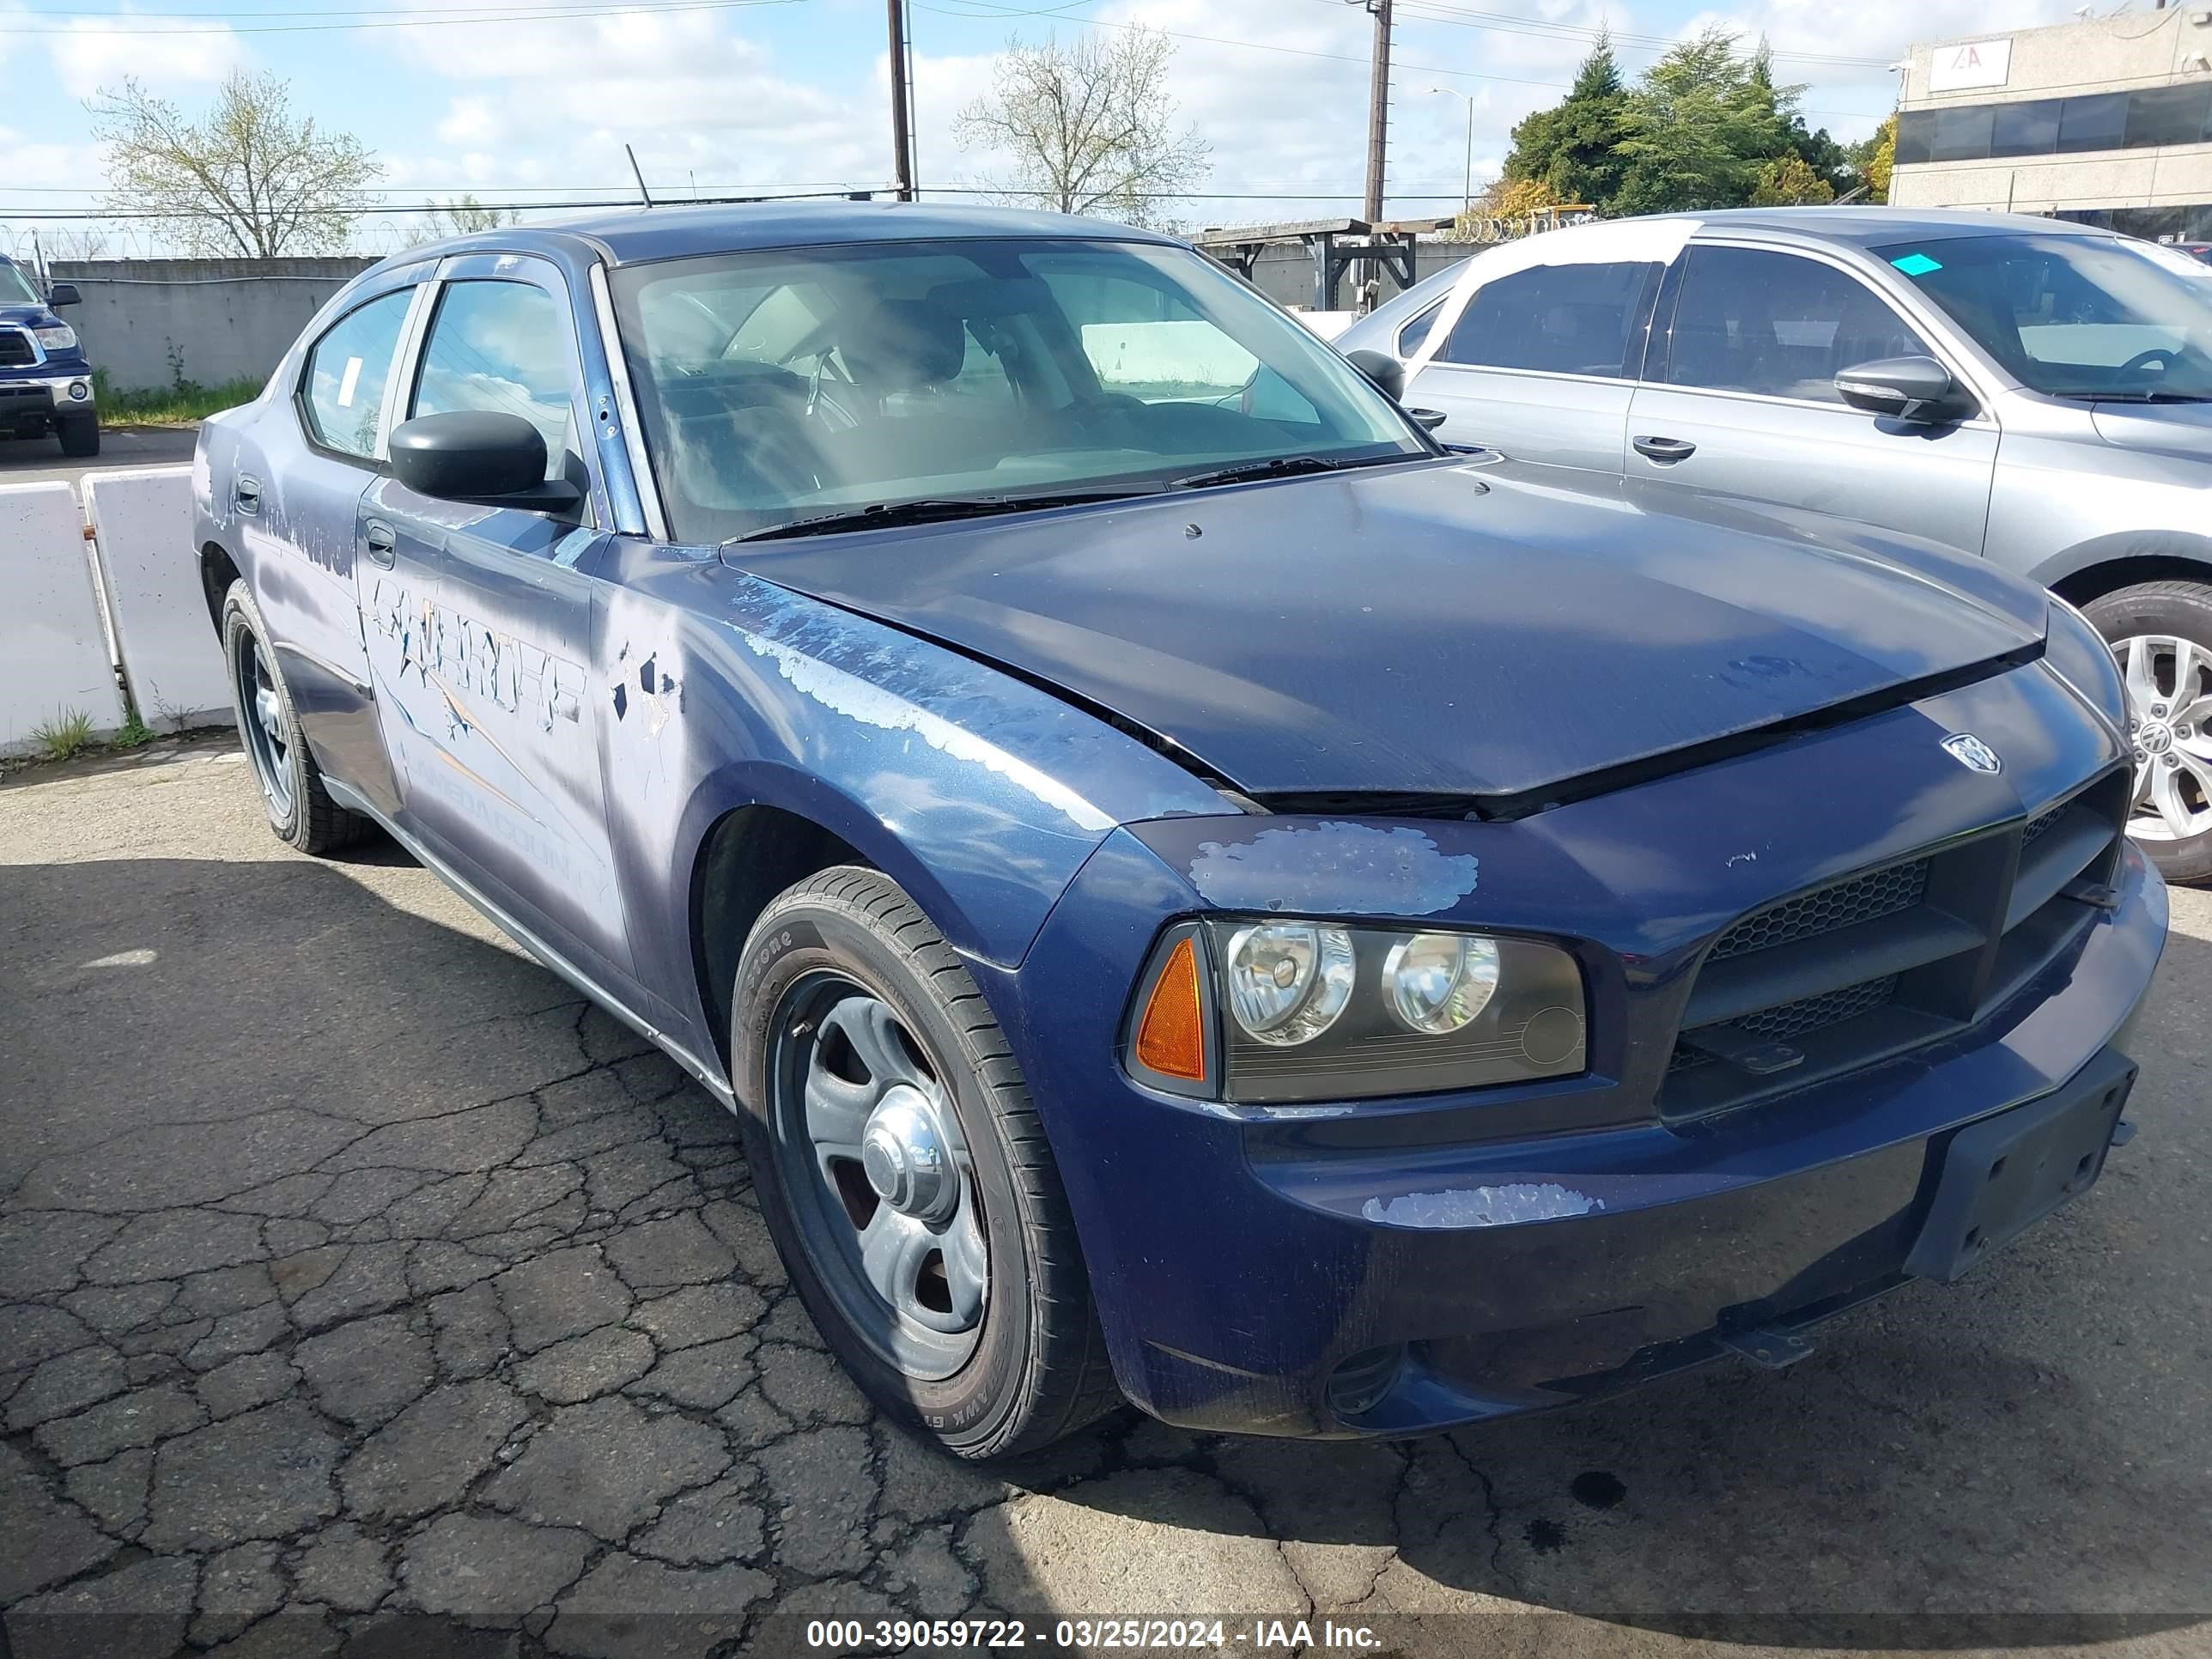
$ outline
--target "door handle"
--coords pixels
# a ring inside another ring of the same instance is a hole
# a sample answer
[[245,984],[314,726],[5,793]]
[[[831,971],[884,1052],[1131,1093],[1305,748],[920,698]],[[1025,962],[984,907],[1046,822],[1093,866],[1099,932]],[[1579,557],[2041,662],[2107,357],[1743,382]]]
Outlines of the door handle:
[[396,537],[391,526],[380,520],[368,520],[365,527],[364,540],[368,556],[372,562],[382,568],[390,568],[395,565]]
[[261,485],[258,480],[248,476],[241,475],[234,480],[234,504],[240,513],[250,514],[258,514],[261,495]]
[[1634,437],[1631,445],[1638,453],[1656,463],[1669,464],[1685,459],[1693,453],[1697,447],[1694,442],[1670,437],[1651,435]]

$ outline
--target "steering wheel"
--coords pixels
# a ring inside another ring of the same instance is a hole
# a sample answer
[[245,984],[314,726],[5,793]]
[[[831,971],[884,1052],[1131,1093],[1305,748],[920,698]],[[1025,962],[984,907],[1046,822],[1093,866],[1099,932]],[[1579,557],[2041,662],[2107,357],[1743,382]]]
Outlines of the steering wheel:
[[2136,354],[2119,367],[2118,374],[2130,374],[2147,370],[2155,362],[2161,375],[2170,371],[2180,361],[2181,354],[2178,349],[2171,348],[2152,348]]

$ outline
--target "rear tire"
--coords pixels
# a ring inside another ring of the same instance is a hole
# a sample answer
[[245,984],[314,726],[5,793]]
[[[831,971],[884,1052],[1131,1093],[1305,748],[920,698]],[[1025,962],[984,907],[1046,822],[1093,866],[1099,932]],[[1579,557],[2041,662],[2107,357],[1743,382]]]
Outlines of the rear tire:
[[2130,736],[2136,753],[2137,788],[2128,829],[2142,850],[2168,881],[2194,883],[2212,878],[2212,586],[2181,580],[2134,585],[2100,597],[2081,609],[2112,647],[2127,687]]
[[64,418],[58,422],[58,434],[62,454],[70,459],[87,459],[98,456],[100,446],[100,431],[96,416]]
[[329,794],[301,732],[279,661],[246,582],[234,581],[222,605],[221,628],[226,665],[235,706],[241,743],[277,837],[300,851],[318,855],[337,851],[359,840],[370,827],[368,821],[337,805]]
[[[1074,1227],[1054,1162],[1015,1060],[960,957],[901,889],[878,872],[842,866],[808,878],[771,902],[752,929],[738,965],[732,1013],[733,1071],[744,1139],[763,1214],[803,1302],[832,1350],[880,1412],[963,1459],[1018,1455],[1057,1440],[1122,1403],[1106,1359]],[[861,1240],[890,1241],[872,1277]],[[972,1224],[985,1247],[980,1261],[961,1230]],[[917,1170],[927,1184],[920,1199],[901,1173]],[[826,1149],[870,1146],[870,1161]],[[919,1115],[926,1127],[897,1131]]]

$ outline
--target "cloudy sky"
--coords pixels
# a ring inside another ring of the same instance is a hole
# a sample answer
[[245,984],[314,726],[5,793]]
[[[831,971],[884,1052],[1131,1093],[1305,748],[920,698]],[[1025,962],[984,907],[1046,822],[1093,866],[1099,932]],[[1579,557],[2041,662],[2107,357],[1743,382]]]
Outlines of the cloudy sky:
[[[395,208],[468,191],[496,200],[613,196],[628,188],[623,143],[633,143],[657,191],[709,194],[881,183],[889,171],[884,10],[878,0],[645,0],[617,11],[611,0],[486,0],[470,7],[417,0],[0,0],[0,248],[25,239],[30,215],[96,203],[104,178],[82,100],[130,76],[193,111],[234,65],[288,77],[300,107],[370,145],[386,167],[383,198]],[[992,160],[958,150],[950,135],[953,117],[990,82],[993,57],[1007,41],[1153,26],[1174,39],[1173,92],[1214,149],[1210,192],[1182,210],[1194,225],[1356,210],[1362,178],[1370,22],[1361,4],[1324,0],[909,0],[915,52],[922,185],[972,184]],[[1885,69],[1915,40],[2023,27],[2068,15],[2062,0],[1750,0],[1729,11],[1673,0],[1400,0],[1389,183],[1393,213],[1450,212],[1461,191],[1471,100],[1476,183],[1495,174],[1516,120],[1557,100],[1599,24],[1611,27],[1624,69],[1632,76],[1674,40],[1717,21],[1772,43],[1782,79],[1804,82],[1809,118],[1846,141],[1869,132],[1892,103],[1896,78]]]

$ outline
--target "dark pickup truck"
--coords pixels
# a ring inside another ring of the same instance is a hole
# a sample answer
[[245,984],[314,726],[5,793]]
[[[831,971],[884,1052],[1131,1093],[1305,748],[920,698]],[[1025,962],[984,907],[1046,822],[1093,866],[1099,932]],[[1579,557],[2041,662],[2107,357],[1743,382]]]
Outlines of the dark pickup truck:
[[56,308],[77,303],[79,296],[73,284],[56,283],[50,295],[42,295],[33,276],[5,255],[0,255],[0,435],[26,438],[55,433],[66,456],[81,459],[99,453],[100,434],[91,368],[75,331],[56,314]]

